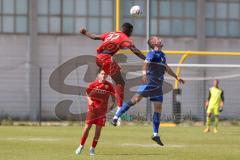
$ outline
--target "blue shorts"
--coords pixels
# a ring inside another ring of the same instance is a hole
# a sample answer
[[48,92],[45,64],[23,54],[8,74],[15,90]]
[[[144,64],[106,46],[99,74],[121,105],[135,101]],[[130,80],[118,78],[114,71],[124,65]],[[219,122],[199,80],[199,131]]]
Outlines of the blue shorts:
[[158,80],[154,81],[150,81],[145,84],[143,84],[138,87],[138,91],[137,92],[138,94],[144,97],[150,97],[150,101],[154,101],[163,102],[163,93],[162,88],[163,80]]

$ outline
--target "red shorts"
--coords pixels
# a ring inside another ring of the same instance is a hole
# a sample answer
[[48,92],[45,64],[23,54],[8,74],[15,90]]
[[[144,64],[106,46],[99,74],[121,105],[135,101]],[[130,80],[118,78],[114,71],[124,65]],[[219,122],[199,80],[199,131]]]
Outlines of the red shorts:
[[108,54],[97,54],[96,59],[96,64],[103,69],[105,73],[111,76],[112,75],[117,74],[115,73],[120,72],[120,68],[121,69],[117,62],[113,60],[112,56]]
[[103,117],[89,120],[86,120],[86,124],[91,125],[93,124],[101,126],[105,126],[106,120],[106,116]]

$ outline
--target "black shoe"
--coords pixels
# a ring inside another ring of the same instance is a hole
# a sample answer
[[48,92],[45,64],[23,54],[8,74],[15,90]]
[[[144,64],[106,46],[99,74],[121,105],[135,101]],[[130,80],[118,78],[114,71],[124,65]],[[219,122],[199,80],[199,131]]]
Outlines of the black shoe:
[[161,140],[159,136],[153,136],[152,139],[154,141],[158,144],[162,146],[164,146],[164,145]]
[[117,126],[117,123],[118,119],[113,119],[112,118],[111,123],[113,126]]

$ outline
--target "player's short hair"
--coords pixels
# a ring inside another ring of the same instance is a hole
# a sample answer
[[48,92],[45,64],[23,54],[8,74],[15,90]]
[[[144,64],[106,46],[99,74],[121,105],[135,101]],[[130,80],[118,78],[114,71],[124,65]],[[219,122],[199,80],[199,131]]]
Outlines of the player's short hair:
[[131,23],[125,22],[127,23],[122,24],[122,32],[123,32],[129,36],[130,36],[133,30],[133,25]]
[[104,69],[100,67],[99,67],[97,71],[97,75]]
[[151,49],[154,49],[155,44],[154,46],[153,41],[153,39],[156,37],[153,36],[148,39],[148,44]]

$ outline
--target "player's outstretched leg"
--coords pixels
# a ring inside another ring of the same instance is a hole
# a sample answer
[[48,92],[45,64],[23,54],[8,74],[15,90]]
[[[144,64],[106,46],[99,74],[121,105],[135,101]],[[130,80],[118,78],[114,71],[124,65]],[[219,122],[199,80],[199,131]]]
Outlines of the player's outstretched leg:
[[128,111],[130,107],[134,105],[134,103],[130,101],[126,103],[125,103],[119,108],[115,114],[115,115],[112,120],[111,123],[112,125],[117,126],[118,119],[126,112]]
[[154,111],[152,123],[153,123],[153,133],[152,140],[156,142],[158,144],[162,146],[164,146],[164,145],[161,140],[159,134],[158,136],[160,123],[161,118],[161,114],[162,106],[160,102],[154,102]]
[[91,128],[91,125],[87,125],[87,123],[84,128],[82,136],[80,140],[80,144],[78,148],[77,148],[75,152],[77,154],[75,155],[80,155],[82,152],[84,148],[84,145],[88,136],[89,132]]
[[128,111],[131,106],[133,106],[140,101],[143,97],[140,95],[136,95],[131,99],[132,100],[128,102],[123,104],[120,109],[116,112],[114,117],[113,118],[111,122],[112,125],[117,126],[117,122],[119,118],[120,117],[126,112]]

